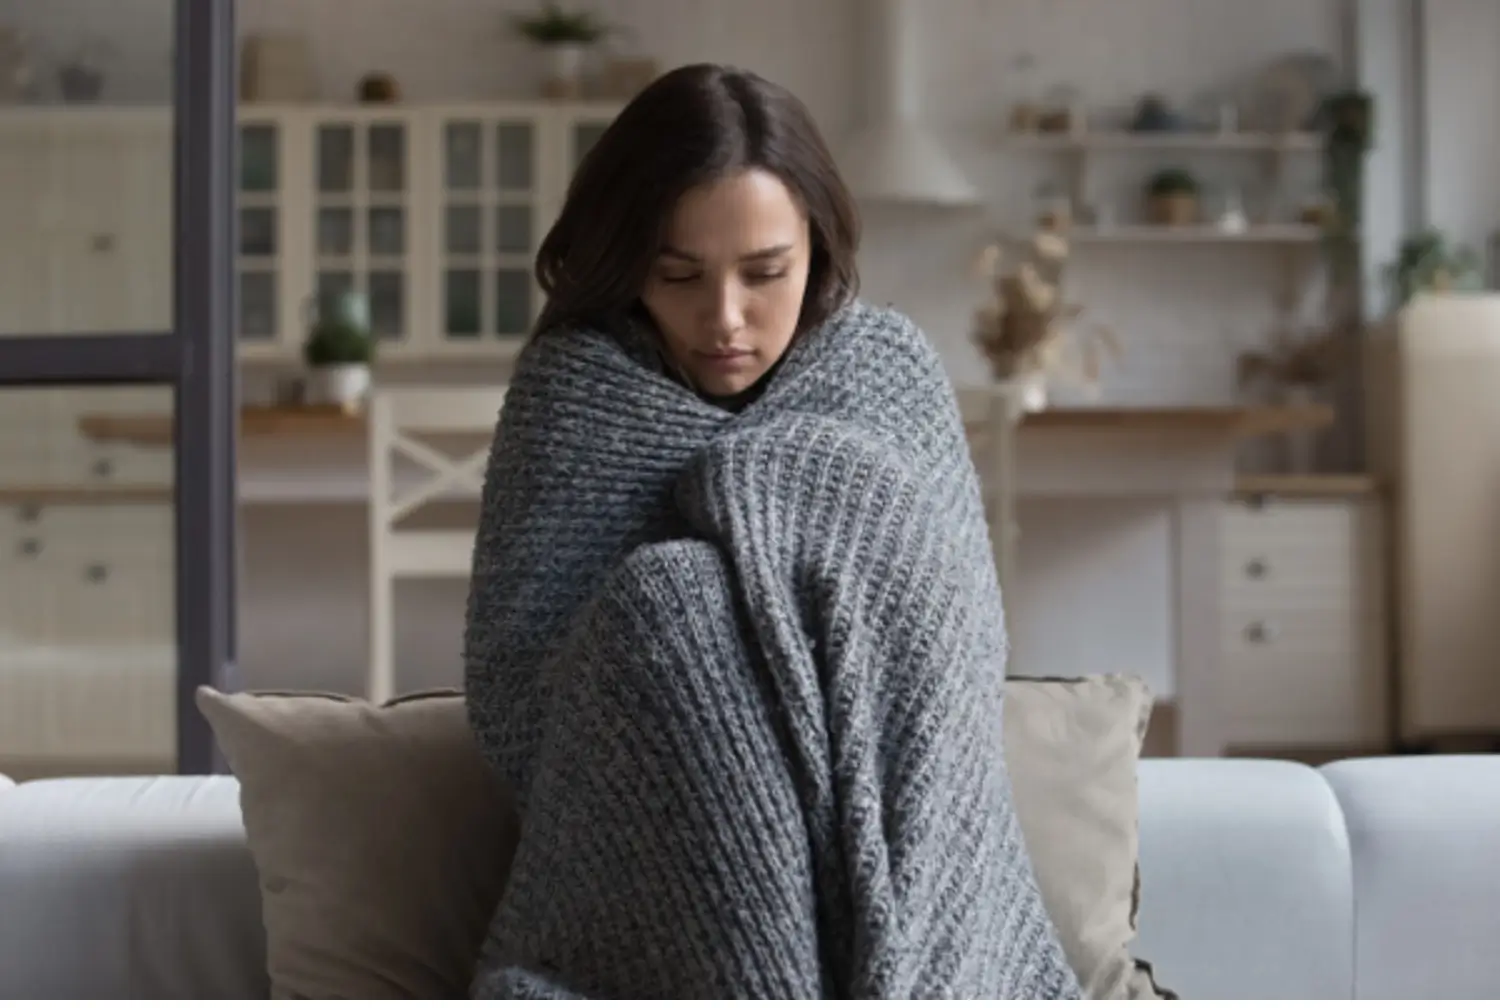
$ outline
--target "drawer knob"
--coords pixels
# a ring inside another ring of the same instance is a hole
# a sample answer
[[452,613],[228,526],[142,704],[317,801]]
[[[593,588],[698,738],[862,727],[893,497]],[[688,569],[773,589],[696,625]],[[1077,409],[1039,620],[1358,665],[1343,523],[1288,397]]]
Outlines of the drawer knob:
[[1245,566],[1245,572],[1248,577],[1255,580],[1263,579],[1269,573],[1269,566],[1263,559],[1257,558],[1249,561]]
[[108,577],[108,566],[101,564],[91,564],[86,571],[86,576],[89,581],[96,584],[104,582]]
[[93,474],[98,477],[106,478],[112,475],[114,470],[113,463],[109,458],[96,460],[93,464],[92,469]]
[[1256,621],[1249,624],[1244,631],[1245,638],[1252,644],[1261,644],[1269,641],[1272,635],[1271,629],[1264,621]]
[[33,538],[28,538],[21,541],[18,551],[22,556],[33,557],[39,555],[42,549],[42,544],[40,540]]
[[27,523],[35,523],[40,517],[41,513],[41,509],[39,505],[32,503],[26,503],[21,506],[18,513],[20,521]]

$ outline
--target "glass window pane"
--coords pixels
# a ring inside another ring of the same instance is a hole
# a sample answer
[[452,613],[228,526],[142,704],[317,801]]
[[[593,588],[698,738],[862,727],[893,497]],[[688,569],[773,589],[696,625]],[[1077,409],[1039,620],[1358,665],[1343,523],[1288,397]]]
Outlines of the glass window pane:
[[405,254],[405,221],[404,210],[399,207],[376,207],[369,210],[368,234],[369,250],[373,255],[397,257]]
[[477,270],[448,270],[445,276],[445,316],[444,331],[449,337],[464,338],[477,338],[481,331],[481,276]]
[[478,122],[456,122],[447,124],[445,130],[445,178],[447,188],[454,190],[478,189],[482,180],[481,157],[481,128]]
[[372,271],[369,276],[370,314],[371,331],[380,338],[399,338],[405,331],[404,275],[397,271]]
[[354,143],[354,132],[352,127],[347,125],[326,125],[318,127],[317,152],[317,169],[318,189],[324,192],[337,193],[350,192],[353,187]]
[[241,270],[239,277],[239,336],[246,340],[267,340],[275,337],[277,330],[277,318],[276,277],[274,272],[267,270]]
[[243,192],[260,193],[276,191],[278,185],[278,133],[275,127],[267,124],[247,124],[240,131],[240,186]]
[[608,127],[608,123],[589,122],[575,124],[573,132],[573,169],[577,168]]
[[318,304],[326,304],[341,299],[345,295],[354,290],[354,281],[353,274],[347,271],[323,271],[318,274],[316,295]]
[[532,246],[532,212],[530,206],[520,205],[507,205],[496,208],[496,251],[503,253],[528,253]]
[[251,207],[240,209],[240,254],[247,256],[273,256],[277,254],[276,218],[274,209],[267,207]]
[[158,386],[77,386],[45,388],[0,388],[0,659],[5,691],[0,707],[0,774],[21,778],[91,774],[173,773],[176,765],[176,649],[172,421],[172,391]]
[[468,205],[448,206],[445,216],[445,247],[448,253],[458,255],[477,255],[481,250],[481,207]]
[[533,186],[534,130],[530,123],[501,123],[496,129],[496,179],[498,188],[508,190],[528,190]]
[[531,302],[532,289],[530,272],[523,269],[503,269],[495,272],[496,334],[504,336],[523,336],[529,330],[532,320]]
[[372,192],[400,192],[405,186],[405,129],[399,124],[381,124],[370,127],[368,137],[368,187]]
[[354,242],[353,231],[354,225],[352,211],[346,208],[323,208],[318,211],[317,243],[318,255],[328,257],[342,257],[352,255]]

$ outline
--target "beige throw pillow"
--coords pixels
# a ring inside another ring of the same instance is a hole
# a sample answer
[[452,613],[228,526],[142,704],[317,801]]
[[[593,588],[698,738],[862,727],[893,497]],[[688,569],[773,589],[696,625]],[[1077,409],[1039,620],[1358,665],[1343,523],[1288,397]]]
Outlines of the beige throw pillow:
[[1154,701],[1145,683],[1133,677],[1110,675],[1072,680],[1011,678],[1007,682],[1005,721],[1006,756],[1018,815],[1044,901],[1084,991],[1089,999],[1155,999],[1175,996],[1153,984],[1149,965],[1134,959],[1129,948],[1136,936],[1139,904],[1137,764]]
[[509,803],[470,738],[462,698],[449,691],[403,697],[383,706],[332,695],[263,693],[227,695],[202,687],[196,699],[241,787],[241,807],[251,853],[260,878],[272,996],[290,998],[463,998],[515,847],[518,831]]
[[[248,845],[260,873],[273,995],[306,998],[463,998],[516,842],[516,824],[468,731],[461,695],[450,690],[414,695],[381,706],[337,696],[285,693],[221,694],[205,687],[197,698],[240,785]],[[1141,683],[1120,676],[1073,681],[1010,680],[1005,721],[1007,755],[1022,824],[1045,901],[1086,992],[1092,997],[1155,998],[1147,968],[1131,959],[1137,895],[1136,762],[1151,699]]]

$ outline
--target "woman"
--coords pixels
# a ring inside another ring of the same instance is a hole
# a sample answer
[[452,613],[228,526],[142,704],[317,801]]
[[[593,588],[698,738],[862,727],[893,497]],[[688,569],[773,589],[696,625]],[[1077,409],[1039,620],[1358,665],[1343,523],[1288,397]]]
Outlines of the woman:
[[632,101],[584,160],[536,263],[547,306],[519,362],[496,435],[476,549],[466,645],[469,710],[480,745],[514,790],[522,824],[519,848],[473,984],[477,997],[1077,997],[1077,988],[1037,894],[1010,800],[1000,740],[1004,626],[977,486],[951,388],[935,353],[907,319],[856,302],[857,214],[807,110],[788,92],[750,73],[700,64],[669,72]]

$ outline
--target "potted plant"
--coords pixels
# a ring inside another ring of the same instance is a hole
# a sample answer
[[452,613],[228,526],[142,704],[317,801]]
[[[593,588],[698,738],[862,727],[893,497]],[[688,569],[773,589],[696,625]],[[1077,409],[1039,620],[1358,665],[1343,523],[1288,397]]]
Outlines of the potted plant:
[[1385,275],[1393,311],[1399,309],[1419,293],[1429,291],[1438,292],[1481,289],[1483,285],[1480,260],[1473,250],[1465,246],[1452,246],[1441,232],[1435,229],[1429,229],[1402,241],[1396,260],[1386,266]]
[[1167,168],[1156,172],[1146,184],[1147,218],[1150,223],[1165,226],[1187,226],[1196,223],[1199,218],[1200,186],[1196,177],[1183,168]]
[[357,412],[371,385],[370,366],[376,353],[376,341],[370,329],[364,297],[354,291],[321,298],[304,344],[304,360],[310,371],[309,392],[314,402],[336,406],[347,412]]
[[514,29],[523,37],[545,52],[550,62],[549,74],[545,90],[549,97],[560,98],[581,97],[584,59],[588,51],[608,34],[609,27],[593,13],[585,10],[570,11],[549,0],[535,13],[515,17],[512,22]]

